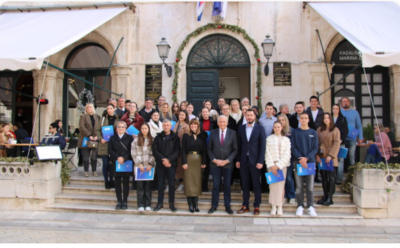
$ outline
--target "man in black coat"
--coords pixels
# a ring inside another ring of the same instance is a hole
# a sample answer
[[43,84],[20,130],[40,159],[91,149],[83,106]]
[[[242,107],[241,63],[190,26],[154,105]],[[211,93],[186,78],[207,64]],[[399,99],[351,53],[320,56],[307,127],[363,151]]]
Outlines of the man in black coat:
[[[304,112],[305,108],[304,103],[303,101],[297,101],[295,105],[295,113],[294,113],[290,116],[289,121],[290,126],[294,129],[296,129],[300,127],[300,121],[299,123],[300,114]],[[309,117],[310,121],[308,124],[309,128],[311,128],[315,130],[315,125],[313,121],[311,121],[312,119],[312,115],[311,117],[309,113]]]
[[314,127],[310,127],[313,128],[315,130],[317,130],[322,124],[324,116],[324,112],[322,108],[318,107],[319,103],[319,99],[315,96],[311,96],[310,99],[310,107],[308,107],[306,111],[309,115],[311,117],[310,122],[313,123]]
[[155,113],[157,110],[153,108],[153,99],[149,97],[146,97],[145,102],[145,107],[139,111],[139,115],[143,117],[145,121],[145,122],[149,122],[154,111]]
[[157,211],[163,208],[164,192],[164,181],[165,177],[167,177],[169,189],[169,206],[172,212],[176,212],[176,209],[174,205],[175,191],[174,181],[177,164],[177,158],[180,153],[180,142],[179,137],[175,133],[171,131],[172,124],[171,124],[170,120],[165,119],[163,122],[163,132],[159,133],[156,137],[154,141],[152,146],[153,150],[153,155],[156,160],[156,166],[158,185],[158,201],[157,206],[152,210]]
[[17,121],[14,125],[13,128],[14,128],[14,132],[16,135],[17,143],[22,143],[21,140],[23,140],[28,137],[29,137],[28,133],[23,127],[22,123]]
[[254,208],[254,215],[260,215],[259,207],[261,203],[261,187],[260,180],[261,170],[264,164],[264,156],[266,148],[266,137],[264,128],[259,124],[255,123],[256,115],[253,110],[248,110],[246,113],[247,125],[241,125],[238,130],[238,154],[236,160],[236,167],[240,169],[240,173],[243,192],[243,201],[242,208],[236,212],[239,214],[249,212],[250,184],[253,183],[254,195],[255,199],[253,204]]
[[236,157],[238,149],[237,146],[237,137],[235,131],[227,128],[228,122],[228,118],[223,115],[219,116],[217,121],[219,128],[211,131],[208,146],[208,155],[210,159],[210,171],[213,177],[212,206],[208,213],[211,214],[216,211],[218,206],[221,178],[224,177],[224,197],[225,209],[228,214],[234,214],[230,206],[231,200],[231,179],[234,161]]

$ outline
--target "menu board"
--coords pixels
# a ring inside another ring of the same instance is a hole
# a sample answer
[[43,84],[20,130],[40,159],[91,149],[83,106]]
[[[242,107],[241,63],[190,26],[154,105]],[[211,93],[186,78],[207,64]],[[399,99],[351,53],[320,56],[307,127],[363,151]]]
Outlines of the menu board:
[[275,62],[274,65],[274,86],[290,86],[291,84],[291,64],[286,62]]
[[157,101],[158,97],[162,94],[162,76],[161,72],[162,68],[162,65],[146,65],[145,86],[145,97],[151,97],[154,101],[154,105],[157,105]]

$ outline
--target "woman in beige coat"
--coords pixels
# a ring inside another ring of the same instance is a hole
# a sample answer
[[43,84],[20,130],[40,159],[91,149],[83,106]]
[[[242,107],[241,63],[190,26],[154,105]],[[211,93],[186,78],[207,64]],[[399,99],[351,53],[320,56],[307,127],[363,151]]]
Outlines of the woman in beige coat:
[[[131,146],[131,155],[134,162],[134,170],[136,174],[137,169],[139,168],[141,172],[148,172],[154,167],[155,163],[155,159],[152,152],[153,137],[151,136],[149,124],[147,123],[143,123],[140,128],[140,132],[137,138],[134,139]],[[136,181],[137,193],[137,202],[139,211],[151,211],[151,196],[150,181]]]
[[79,127],[80,131],[78,141],[78,147],[81,149],[84,166],[84,170],[85,172],[84,176],[88,178],[89,162],[89,158],[91,161],[92,170],[94,178],[98,176],[96,171],[97,161],[98,148],[94,148],[82,147],[82,143],[85,136],[91,141],[98,142],[101,136],[100,132],[101,128],[101,117],[95,113],[94,104],[88,103],[85,107],[85,114],[81,115],[79,123]]
[[326,206],[334,204],[332,198],[335,191],[335,184],[336,176],[338,165],[338,158],[337,156],[339,152],[341,140],[340,139],[340,133],[339,129],[335,127],[333,119],[331,113],[324,113],[324,117],[322,125],[318,128],[317,132],[320,146],[319,153],[316,157],[316,162],[321,163],[321,158],[325,159],[325,163],[329,164],[331,160],[333,161],[334,171],[321,170],[322,179],[322,183],[324,194],[323,198],[316,203]]
[[[289,138],[285,136],[282,125],[279,121],[275,121],[273,128],[272,134],[267,138],[266,146],[265,159],[268,171],[273,173],[274,175],[278,174],[277,170],[282,170],[283,175],[286,180],[287,169],[290,165],[291,151],[291,143]],[[276,215],[280,216],[284,213],[282,207],[284,198],[285,190],[285,180],[275,183],[269,185],[270,191],[269,197],[269,201],[272,206],[271,215]]]
[[[189,119],[188,114],[186,110],[180,110],[178,114],[178,121],[175,126],[173,130],[173,132],[177,134],[180,140],[180,144],[182,144],[182,140],[183,136],[185,133],[189,133],[190,129],[188,123],[189,123]],[[179,191],[183,191],[183,186],[184,188],[183,181],[183,172],[182,161],[181,156],[178,156],[177,161],[177,167],[175,177],[177,179],[179,179],[180,183],[176,191],[181,192]]]

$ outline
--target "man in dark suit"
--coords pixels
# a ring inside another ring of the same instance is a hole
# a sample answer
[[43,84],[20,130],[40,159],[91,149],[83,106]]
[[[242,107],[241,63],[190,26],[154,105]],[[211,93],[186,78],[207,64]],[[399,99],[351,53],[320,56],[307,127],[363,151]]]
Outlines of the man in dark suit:
[[246,113],[247,124],[239,127],[238,132],[238,154],[236,160],[236,167],[240,169],[240,174],[242,183],[243,197],[243,201],[242,208],[236,212],[239,214],[245,213],[250,211],[249,207],[250,187],[252,181],[254,191],[255,199],[253,206],[254,206],[254,215],[260,215],[259,207],[261,202],[261,188],[260,179],[261,169],[263,168],[264,160],[264,156],[266,148],[266,137],[264,129],[260,124],[255,123],[256,115],[254,111],[250,109]]
[[213,179],[212,202],[212,206],[208,213],[211,214],[216,211],[218,206],[221,178],[224,178],[223,185],[224,183],[224,199],[225,209],[228,214],[234,214],[230,206],[231,200],[231,189],[230,185],[233,168],[233,164],[237,154],[237,137],[235,131],[227,128],[228,122],[228,118],[222,114],[218,119],[217,123],[219,128],[211,131],[209,140],[208,151],[208,155],[211,162],[210,169]]

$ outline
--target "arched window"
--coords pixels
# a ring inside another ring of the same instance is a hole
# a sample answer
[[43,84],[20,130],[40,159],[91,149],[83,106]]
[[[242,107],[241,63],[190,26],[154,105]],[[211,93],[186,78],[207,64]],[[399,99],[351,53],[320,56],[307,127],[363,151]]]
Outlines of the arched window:
[[[104,81],[111,61],[111,57],[105,49],[100,45],[96,43],[85,43],[73,49],[66,59],[64,69],[84,79],[108,90],[111,90],[111,78],[110,75],[104,85]],[[111,93],[95,87],[69,75],[65,75],[64,82],[64,93],[63,120],[68,120],[68,124],[73,128],[78,128],[79,117],[81,113],[76,109],[80,94],[85,88],[91,92],[95,100],[96,113],[101,115],[107,105],[107,99],[111,98]]]

